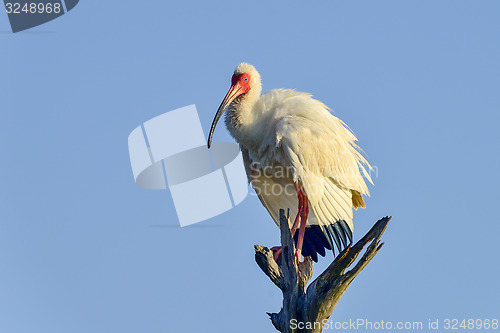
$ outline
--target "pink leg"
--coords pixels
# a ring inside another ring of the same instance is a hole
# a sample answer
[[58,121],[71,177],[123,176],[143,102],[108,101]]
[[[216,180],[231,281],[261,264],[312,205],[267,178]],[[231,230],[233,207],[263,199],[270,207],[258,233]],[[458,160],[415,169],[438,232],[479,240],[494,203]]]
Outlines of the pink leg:
[[[293,238],[300,224],[299,236],[297,246],[296,255],[300,261],[300,259],[303,241],[308,212],[308,201],[302,189],[299,185],[295,185],[298,197],[298,212],[291,229],[291,234]],[[282,251],[281,247],[277,246],[270,249],[274,252],[274,258],[276,262]],[[301,224],[301,221],[305,221],[305,222]]]
[[308,200],[304,193],[302,192],[304,204],[304,208],[301,212],[301,222],[297,244],[296,255],[299,260],[300,260],[301,256],[304,237],[308,214],[309,213]]
[[299,185],[295,185],[298,197],[298,212],[293,225],[291,229],[291,233],[292,237],[294,236],[297,229],[300,223],[301,219],[301,213],[304,207],[304,195]]

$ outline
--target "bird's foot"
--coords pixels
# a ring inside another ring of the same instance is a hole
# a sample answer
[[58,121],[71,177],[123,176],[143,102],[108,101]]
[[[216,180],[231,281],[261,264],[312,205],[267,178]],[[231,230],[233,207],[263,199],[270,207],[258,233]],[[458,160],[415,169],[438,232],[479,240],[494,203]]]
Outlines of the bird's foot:
[[280,246],[276,246],[274,247],[273,247],[269,250],[273,251],[274,255],[274,259],[277,263],[277,261],[282,252],[282,247]]
[[295,253],[295,255],[299,263],[301,260],[301,250],[299,249],[297,249]]
[[[277,246],[273,247],[269,250],[273,251],[274,256],[274,260],[277,262],[282,252],[282,247],[280,246]],[[296,250],[295,255],[298,261],[299,261],[300,263],[302,254],[301,255],[301,250]]]

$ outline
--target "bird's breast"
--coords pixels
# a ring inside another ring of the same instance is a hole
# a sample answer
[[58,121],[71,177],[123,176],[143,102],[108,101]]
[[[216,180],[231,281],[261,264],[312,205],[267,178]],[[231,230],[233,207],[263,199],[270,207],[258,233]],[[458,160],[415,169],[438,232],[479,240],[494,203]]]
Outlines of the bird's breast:
[[245,148],[248,150],[250,163],[253,176],[258,175],[262,175],[268,178],[283,179],[290,181],[296,178],[296,172],[286,161],[283,153],[280,148],[272,145],[264,145],[266,146],[255,147],[255,149]]

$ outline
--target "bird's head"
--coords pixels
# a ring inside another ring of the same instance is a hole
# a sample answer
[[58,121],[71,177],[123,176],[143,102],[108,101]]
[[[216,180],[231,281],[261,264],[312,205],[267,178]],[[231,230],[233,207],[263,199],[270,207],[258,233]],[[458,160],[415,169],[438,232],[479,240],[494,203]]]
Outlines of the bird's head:
[[250,97],[250,99],[260,96],[261,88],[261,80],[260,75],[253,65],[246,63],[240,63],[235,70],[231,80],[231,86],[224,99],[218,109],[211,126],[208,139],[208,148],[210,148],[213,135],[216,125],[218,121],[224,112],[231,104],[234,100]]

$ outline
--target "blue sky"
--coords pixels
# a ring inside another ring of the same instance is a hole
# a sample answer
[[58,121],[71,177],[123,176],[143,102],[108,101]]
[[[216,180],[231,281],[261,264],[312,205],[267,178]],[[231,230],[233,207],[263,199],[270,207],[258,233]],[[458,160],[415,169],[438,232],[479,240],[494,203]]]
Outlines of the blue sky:
[[[195,103],[207,134],[214,114],[228,88],[232,71],[242,60],[254,64],[262,75],[263,89],[290,88],[310,92],[333,109],[356,133],[369,161],[379,170],[365,210],[355,212],[355,239],[359,239],[382,215],[394,216],[383,238],[386,246],[356,279],[338,305],[331,319],[335,321],[363,318],[374,321],[423,321],[451,318],[498,318],[500,293],[498,192],[500,101],[500,3],[496,1],[342,1],[171,2],[109,1],[83,1],[67,15],[26,32],[11,34],[6,14],[0,16],[2,108],[0,126],[1,177],[0,190],[0,332],[14,333],[67,332],[274,332],[265,312],[280,311],[281,294],[254,263],[253,244],[278,245],[279,231],[257,199],[251,196],[235,208],[196,227],[180,228],[169,191],[143,190],[134,184],[128,156],[127,136],[136,126],[162,113]],[[218,126],[214,141],[232,141],[224,126]],[[321,272],[333,258],[327,256],[315,268]]]

